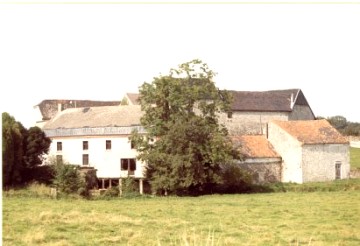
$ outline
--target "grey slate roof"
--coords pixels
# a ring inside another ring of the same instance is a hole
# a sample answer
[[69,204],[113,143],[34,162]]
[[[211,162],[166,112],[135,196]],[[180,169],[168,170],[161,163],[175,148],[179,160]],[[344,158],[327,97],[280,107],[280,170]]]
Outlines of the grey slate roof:
[[83,128],[106,127],[117,127],[132,126],[136,126],[140,125],[140,118],[142,114],[140,105],[126,105],[122,106],[111,106],[97,107],[77,108],[73,108],[67,109],[63,111],[58,114],[52,119],[44,125],[44,130],[51,129],[66,128],[64,129],[77,128]]
[[277,112],[292,112],[291,102],[291,98],[293,95],[293,99],[296,105],[309,105],[304,95],[300,89],[289,89],[287,90],[258,91],[228,91],[232,94],[233,100],[231,107],[233,111],[254,111]]

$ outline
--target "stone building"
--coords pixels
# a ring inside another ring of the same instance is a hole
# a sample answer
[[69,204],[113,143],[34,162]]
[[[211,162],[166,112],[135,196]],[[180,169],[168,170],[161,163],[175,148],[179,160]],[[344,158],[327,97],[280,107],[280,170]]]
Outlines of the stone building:
[[238,162],[241,168],[247,171],[252,175],[252,179],[254,183],[260,184],[272,182],[281,182],[282,166],[282,159],[280,155],[276,152],[271,144],[264,135],[243,135],[232,137],[232,140],[235,145],[239,147],[239,149],[242,154],[243,160]]
[[330,124],[327,120],[316,120],[314,121],[273,121],[268,124],[268,131],[267,136],[269,141],[272,145],[277,153],[282,157],[282,182],[293,182],[300,183],[326,181],[338,179],[348,179],[350,174],[349,151],[349,141],[344,137],[334,128]]
[[252,135],[265,134],[267,123],[273,120],[281,120],[285,121],[294,120],[314,120],[315,117],[310,106],[303,93],[300,89],[289,89],[287,90],[259,91],[230,91],[232,98],[231,111],[220,115],[219,121],[227,127],[231,135]]

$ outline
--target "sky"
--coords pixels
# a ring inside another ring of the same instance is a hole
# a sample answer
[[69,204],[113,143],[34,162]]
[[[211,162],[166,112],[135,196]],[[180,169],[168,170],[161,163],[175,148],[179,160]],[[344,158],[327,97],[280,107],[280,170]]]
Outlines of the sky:
[[258,91],[299,88],[303,91],[315,115],[325,117],[341,115],[352,121],[360,122],[360,92],[358,88],[360,80],[360,5],[354,2],[345,4],[281,3],[276,2],[224,4],[138,4],[108,3],[63,4],[54,2],[50,4],[0,4],[0,112],[8,112],[27,127],[32,126],[36,120],[33,107],[45,99],[121,100],[126,92],[137,92],[139,86],[183,63],[196,58],[205,62],[218,74],[215,78],[216,85],[221,89],[251,91]]

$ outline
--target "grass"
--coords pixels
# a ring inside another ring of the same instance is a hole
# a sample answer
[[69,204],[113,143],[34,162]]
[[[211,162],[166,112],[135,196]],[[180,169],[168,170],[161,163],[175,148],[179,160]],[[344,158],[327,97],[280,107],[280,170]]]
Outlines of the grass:
[[360,169],[360,148],[355,148],[351,147],[350,150],[350,160],[351,168],[354,169]]
[[[3,193],[3,245],[360,245],[360,191],[356,188],[342,189],[334,188],[332,192],[325,191],[301,192],[289,192],[243,195],[217,195],[197,197],[143,197],[130,199],[118,198],[107,200],[60,199],[55,201],[46,195],[35,197],[23,196],[22,192]],[[351,181],[333,182],[334,187],[359,187],[360,180]]]

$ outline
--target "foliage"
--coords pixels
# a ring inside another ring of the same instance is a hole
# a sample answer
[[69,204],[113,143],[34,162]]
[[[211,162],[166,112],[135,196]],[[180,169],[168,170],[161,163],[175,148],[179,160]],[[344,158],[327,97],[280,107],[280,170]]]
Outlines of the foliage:
[[[80,188],[85,189],[85,184],[84,180],[80,175],[75,165],[60,163],[56,163],[58,164],[54,165],[55,171],[55,175],[54,184],[59,191],[65,193],[65,194],[76,193]],[[82,193],[82,191],[79,192]]]
[[119,187],[117,186],[109,188],[104,192],[103,197],[118,197],[120,193],[119,191]]
[[23,159],[24,153],[24,133],[26,130],[21,123],[16,121],[14,117],[11,116],[7,113],[2,113],[2,144],[3,182],[3,187],[14,186],[20,184],[22,181],[22,174],[24,167]]
[[30,168],[34,167],[43,163],[43,159],[42,156],[44,153],[48,153],[51,142],[50,138],[46,137],[45,133],[38,127],[30,127],[27,133],[25,153],[25,157],[24,158],[26,167]]
[[2,150],[3,174],[3,187],[5,187],[21,185],[30,180],[31,173],[33,172],[33,169],[42,163],[42,155],[48,153],[51,140],[45,136],[44,132],[39,127],[32,127],[28,130],[19,122],[13,117],[6,113],[2,113],[2,144],[3,152]]
[[139,154],[138,158],[147,163],[147,173],[153,192],[160,193],[186,193],[191,194],[202,193],[221,181],[220,166],[230,162],[236,153],[227,137],[227,132],[224,126],[219,126],[217,113],[229,110],[230,102],[230,95],[225,91],[219,91],[212,80],[215,74],[206,64],[199,60],[194,60],[187,63],[181,64],[178,69],[171,69],[169,75],[157,77],[150,83],[144,83],[140,88],[140,95],[139,99],[142,109],[145,113],[141,119],[141,123],[148,133],[145,137],[134,132],[130,138],[136,145]]
[[25,169],[26,173],[27,174],[23,176],[23,183],[26,184],[35,182],[40,184],[51,185],[53,182],[54,177],[55,179],[55,171],[53,165],[42,165],[40,166],[36,166],[31,168],[27,168]]
[[352,136],[360,136],[360,123],[354,122],[349,122],[345,117],[341,116],[333,116],[327,118],[328,122],[340,132],[345,135]]
[[237,165],[235,164],[229,164],[225,166],[224,165],[222,172],[222,176],[223,182],[220,186],[222,193],[239,193],[250,192],[250,191],[252,187],[252,180],[251,175]]

